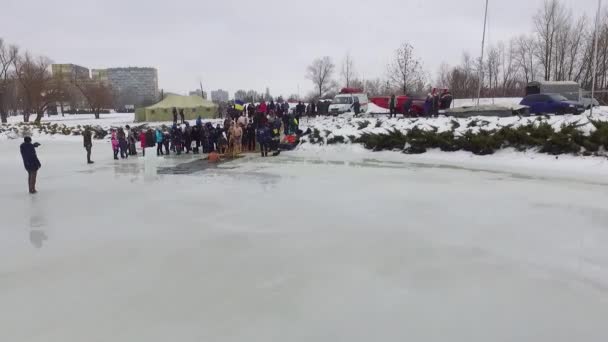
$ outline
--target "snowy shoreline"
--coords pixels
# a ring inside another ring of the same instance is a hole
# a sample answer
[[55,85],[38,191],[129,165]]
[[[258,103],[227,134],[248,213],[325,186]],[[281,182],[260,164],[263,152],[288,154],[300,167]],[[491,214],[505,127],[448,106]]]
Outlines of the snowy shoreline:
[[[602,156],[563,155],[555,156],[537,152],[532,149],[522,152],[509,148],[497,150],[493,155],[479,156],[467,151],[443,152],[437,149],[430,149],[424,154],[408,155],[395,151],[387,151],[373,152],[364,148],[361,144],[349,143],[329,145],[325,143],[311,144],[305,140],[291,155],[322,160],[356,161],[373,159],[381,162],[404,163],[419,163],[429,165],[442,165],[482,171],[503,172],[572,179],[601,184],[608,183],[608,159]],[[390,119],[382,115],[354,118],[346,115],[339,117],[302,118],[301,129],[311,128],[322,131],[325,141],[336,136],[345,136],[358,137],[365,133],[378,134],[394,129],[404,132],[415,127],[422,130],[453,131],[459,134],[467,131],[491,130],[510,125],[515,126],[541,122],[547,123],[556,129],[565,124],[577,124],[580,130],[589,133],[594,129],[586,115],[576,116],[569,115],[560,116],[518,117],[501,118],[483,117],[460,119],[440,116],[439,118],[404,118]],[[133,114],[113,114],[104,114],[99,120],[87,115],[74,115],[62,117],[43,118],[43,124],[56,124],[74,128],[86,125],[93,125],[108,129],[129,124],[134,126],[140,123],[133,123]],[[81,143],[81,135],[40,134],[34,129],[32,133],[34,140]],[[0,134],[0,144],[20,142],[20,135],[6,130],[7,125],[3,125],[5,131]],[[594,120],[608,121],[608,108],[602,106],[594,115]],[[151,127],[172,124],[167,122],[147,123]],[[9,124],[15,124],[18,118],[14,116]],[[218,124],[222,119],[206,120]],[[104,143],[107,138],[98,142]]]

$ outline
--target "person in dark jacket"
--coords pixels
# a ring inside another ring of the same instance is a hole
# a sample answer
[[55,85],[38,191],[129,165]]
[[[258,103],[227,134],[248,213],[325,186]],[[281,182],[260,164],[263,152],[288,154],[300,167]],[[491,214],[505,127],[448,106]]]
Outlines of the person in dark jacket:
[[185,144],[185,148],[186,154],[189,154],[192,150],[192,140],[193,142],[192,135],[192,130],[188,123],[186,122],[183,134],[183,139]]
[[183,133],[182,135],[182,130],[176,125],[174,125],[172,131],[172,136],[171,138],[177,155],[181,155],[183,147],[182,143]]
[[353,103],[352,107],[354,111],[355,116],[358,116],[360,113],[361,105],[358,97],[354,97],[354,103]]
[[448,109],[450,108],[453,100],[453,97],[451,93],[447,90],[445,90],[440,99],[440,109],[444,109],[442,110]]
[[275,113],[276,109],[276,106],[273,100],[271,100],[269,105],[268,106],[268,113]]
[[438,116],[439,112],[440,101],[440,97],[439,94],[434,94],[433,96],[432,109],[432,113],[434,116]]
[[185,122],[185,120],[184,109],[180,109],[179,112],[180,117],[181,121],[181,124],[184,124]]
[[36,186],[36,182],[37,172],[40,168],[41,164],[34,149],[41,145],[37,143],[32,144],[31,137],[25,137],[23,142],[20,146],[20,150],[24,165],[25,168],[28,173],[28,179],[29,193],[33,194],[37,193]]
[[424,113],[426,117],[427,117],[431,116],[432,112],[433,100],[433,96],[429,93],[426,98],[424,105]]
[[255,114],[255,105],[252,103],[250,103],[247,107],[247,113],[249,118],[253,118]]
[[300,119],[303,115],[305,113],[306,107],[303,103],[303,102],[300,101],[296,107],[296,118]]
[[191,132],[191,138],[194,143],[193,152],[195,154],[199,154],[200,149],[201,145],[201,133],[200,135],[201,130],[201,126],[196,125],[192,127]]
[[412,99],[408,96],[407,100],[404,103],[404,108],[403,106],[404,112],[404,116],[408,117],[411,115],[411,111],[412,103],[413,103]]
[[311,116],[316,116],[316,104],[313,100],[310,105],[310,112]]
[[213,131],[214,131],[213,127],[211,123],[206,123],[203,127],[201,134],[202,138],[202,145],[203,153],[207,154],[214,150],[213,135]]
[[84,147],[87,153],[87,164],[91,164],[95,163],[91,160],[92,142],[92,135],[91,131],[89,127],[86,127],[83,133],[83,141]]
[[256,134],[255,129],[252,123],[249,123],[246,128],[245,130],[245,134],[246,138],[245,145],[247,150],[253,152],[256,150],[256,140],[255,142]]
[[256,137],[258,142],[260,146],[261,154],[262,157],[267,157],[268,155],[269,146],[268,146],[270,141],[272,140],[270,130],[266,125],[263,125],[256,129]]
[[163,143],[165,150],[166,155],[170,155],[170,146],[171,136],[169,132],[165,130],[163,132]]
[[389,114],[389,118],[395,117],[396,119],[396,96],[393,94],[390,99],[389,106],[390,113]]
[[173,121],[174,125],[177,124],[178,118],[178,112],[176,107],[174,107],[172,112],[173,114]]

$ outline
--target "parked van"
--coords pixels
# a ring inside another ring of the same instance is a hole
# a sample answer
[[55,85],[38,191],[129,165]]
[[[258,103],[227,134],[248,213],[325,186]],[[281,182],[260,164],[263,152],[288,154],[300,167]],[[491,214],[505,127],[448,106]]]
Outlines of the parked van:
[[361,105],[360,109],[361,113],[367,112],[369,101],[368,96],[360,89],[347,88],[343,88],[339,94],[335,96],[331,103],[329,107],[329,115],[337,115],[348,112],[354,112],[353,105],[356,98]]

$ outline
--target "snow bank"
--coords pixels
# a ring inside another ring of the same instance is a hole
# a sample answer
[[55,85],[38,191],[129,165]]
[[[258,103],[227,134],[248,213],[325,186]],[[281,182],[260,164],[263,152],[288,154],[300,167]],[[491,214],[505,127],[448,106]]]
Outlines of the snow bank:
[[595,129],[589,119],[604,121],[608,121],[608,107],[595,108],[593,118],[588,117],[588,111],[581,115],[566,115],[558,116],[554,115],[522,117],[491,117],[479,116],[467,118],[461,118],[447,117],[442,115],[436,118],[394,118],[390,119],[385,116],[376,116],[361,118],[353,118],[347,115],[336,117],[319,117],[312,119],[305,118],[301,120],[301,125],[304,131],[308,128],[317,129],[322,132],[326,131],[332,135],[353,136],[358,137],[364,133],[384,133],[390,129],[396,129],[403,132],[415,128],[423,130],[436,130],[442,132],[453,130],[457,134],[462,134],[470,130],[477,132],[481,130],[493,130],[508,126],[517,127],[533,123],[537,124],[545,122],[549,124],[555,129],[560,129],[562,125],[577,124],[582,131],[587,133]]

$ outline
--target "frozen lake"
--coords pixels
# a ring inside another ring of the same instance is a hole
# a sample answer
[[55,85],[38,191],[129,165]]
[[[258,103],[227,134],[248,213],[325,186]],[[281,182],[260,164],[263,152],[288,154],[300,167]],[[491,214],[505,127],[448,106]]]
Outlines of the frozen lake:
[[[39,171],[39,195],[27,195],[26,178],[15,141],[0,142],[0,211],[0,335],[5,342],[38,341],[419,341],[608,341],[608,183],[603,179],[564,179],[546,175],[482,171],[445,165],[414,163],[405,155],[386,161],[371,152],[347,157],[301,153],[266,159],[250,157],[190,175],[156,175],[153,163],[144,164],[143,158],[113,162],[109,145],[97,142],[92,153],[96,164],[87,167],[80,142],[44,142],[38,153],[44,167]],[[193,160],[187,157],[158,160],[158,166],[169,166]]]

